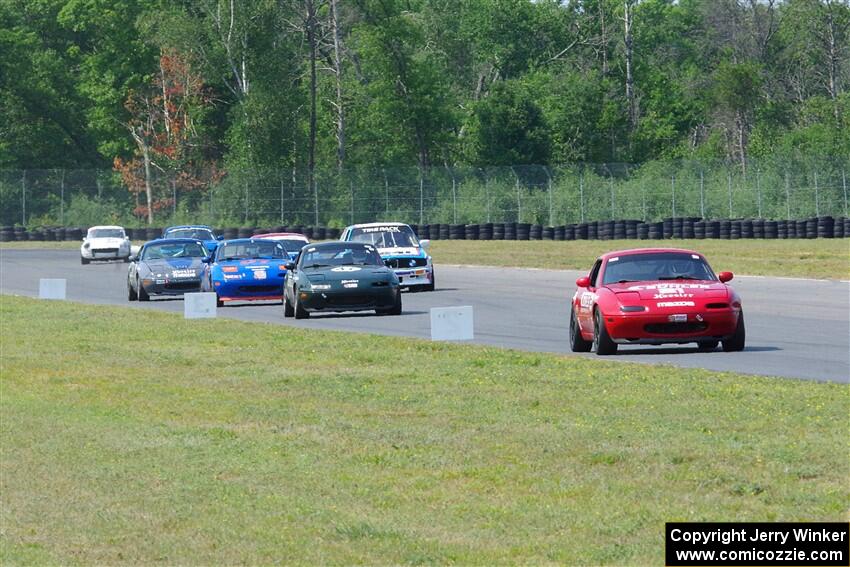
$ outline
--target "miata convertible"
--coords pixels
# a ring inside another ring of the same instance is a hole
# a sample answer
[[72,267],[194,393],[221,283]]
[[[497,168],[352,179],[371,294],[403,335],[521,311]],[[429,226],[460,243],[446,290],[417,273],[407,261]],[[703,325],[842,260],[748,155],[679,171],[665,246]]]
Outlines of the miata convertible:
[[131,256],[127,279],[128,301],[149,301],[151,296],[156,295],[180,296],[187,292],[196,292],[200,290],[200,279],[207,253],[202,241],[190,239],[160,239],[147,242],[137,255]]
[[606,253],[597,259],[588,275],[576,279],[577,289],[571,301],[570,324],[570,345],[573,352],[595,352],[599,355],[616,354],[619,344],[644,344],[648,345],[696,343],[701,351],[713,351],[721,342],[724,352],[741,351],[745,345],[745,329],[741,298],[727,283],[734,277],[731,272],[714,273],[705,258],[697,252],[677,249],[636,249]]
[[374,310],[379,314],[398,315],[402,313],[402,301],[398,276],[384,262],[375,247],[369,244],[353,242],[328,242],[317,244],[311,244],[303,248],[296,262],[289,262],[284,288],[284,317],[308,318],[311,312],[322,311],[336,312]]
[[214,257],[208,260],[201,282],[202,290],[216,293],[217,305],[221,306],[227,301],[280,301],[282,294],[284,277],[286,273],[286,264],[290,259],[283,244],[272,240],[262,240],[249,238],[224,241],[218,246]]

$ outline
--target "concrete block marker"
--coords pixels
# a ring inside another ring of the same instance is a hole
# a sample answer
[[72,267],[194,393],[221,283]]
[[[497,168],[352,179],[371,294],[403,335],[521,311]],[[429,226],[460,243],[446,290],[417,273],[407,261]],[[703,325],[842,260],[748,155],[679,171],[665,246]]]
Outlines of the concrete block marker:
[[473,306],[460,306],[456,307],[434,308],[430,309],[431,335],[432,340],[471,340],[474,338],[473,325]]
[[184,319],[212,318],[216,318],[216,294],[211,292],[201,292],[199,293],[186,293],[184,296]]
[[39,298],[41,299],[66,300],[66,279],[55,279],[41,278],[39,281]]

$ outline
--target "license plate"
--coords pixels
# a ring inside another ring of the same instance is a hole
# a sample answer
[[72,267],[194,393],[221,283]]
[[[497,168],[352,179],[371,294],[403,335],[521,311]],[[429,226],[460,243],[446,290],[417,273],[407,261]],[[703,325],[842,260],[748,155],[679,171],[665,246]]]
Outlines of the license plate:
[[194,270],[174,270],[172,273],[172,277],[178,278],[195,277],[195,274]]
[[669,315],[668,320],[671,322],[686,322],[687,320],[687,314],[671,314],[673,315]]
[[255,279],[260,280],[265,279],[267,278],[266,271],[255,270],[254,273]]

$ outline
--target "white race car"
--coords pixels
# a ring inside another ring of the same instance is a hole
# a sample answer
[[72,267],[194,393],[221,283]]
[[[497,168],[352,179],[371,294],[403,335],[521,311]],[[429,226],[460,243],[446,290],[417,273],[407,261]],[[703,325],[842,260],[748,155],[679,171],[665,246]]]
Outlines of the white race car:
[[402,287],[431,291],[435,290],[435,274],[431,256],[427,254],[430,244],[429,240],[419,240],[409,225],[396,222],[352,225],[343,230],[340,240],[345,241],[366,243],[375,246],[387,266],[393,269],[400,281]]
[[80,249],[81,255],[81,263],[85,265],[94,260],[107,260],[120,259],[128,263],[131,252],[131,244],[122,226],[96,226],[89,229]]

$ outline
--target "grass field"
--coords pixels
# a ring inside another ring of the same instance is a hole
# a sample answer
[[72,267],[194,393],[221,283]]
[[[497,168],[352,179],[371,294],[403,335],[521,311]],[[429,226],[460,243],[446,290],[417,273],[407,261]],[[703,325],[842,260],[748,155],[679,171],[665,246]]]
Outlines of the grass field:
[[[802,277],[825,279],[850,279],[850,239],[795,240],[678,240],[658,241],[636,240],[604,241],[433,241],[431,251],[436,263],[453,264],[588,270],[599,254],[612,250],[656,246],[670,246],[694,249],[705,254],[716,271],[728,270],[743,275]],[[48,248],[79,249],[78,242],[17,242],[13,243],[0,243],[0,249],[27,248]]]
[[114,564],[118,563],[477,564],[662,564],[665,520],[839,520],[848,518],[848,386],[586,359],[408,339],[314,331],[225,320],[186,321],[173,314],[0,296],[0,510],[0,563]]

